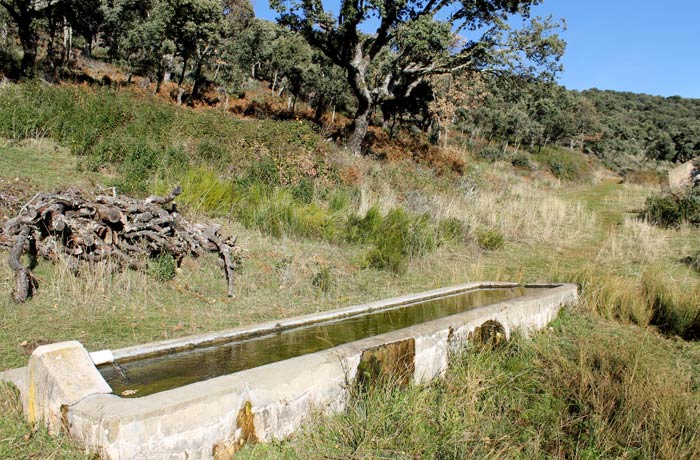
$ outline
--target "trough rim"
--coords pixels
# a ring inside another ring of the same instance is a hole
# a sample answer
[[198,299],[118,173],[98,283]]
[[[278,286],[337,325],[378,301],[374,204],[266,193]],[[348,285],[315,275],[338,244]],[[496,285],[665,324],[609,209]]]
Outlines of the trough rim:
[[[484,317],[484,320],[495,318],[499,313],[507,311],[513,304],[528,303],[541,299],[545,301],[549,299],[560,297],[564,300],[568,294],[578,295],[578,286],[570,283],[544,284],[530,284],[526,286],[515,283],[503,283],[495,287],[514,287],[521,286],[548,289],[544,291],[532,293],[436,319],[427,322],[350,342],[315,352],[286,359],[192,383],[182,386],[135,398],[128,398],[112,393],[89,396],[86,400],[94,399],[99,400],[104,404],[117,404],[123,416],[130,415],[139,416],[165,406],[174,407],[184,407],[200,399],[204,399],[217,394],[223,395],[232,392],[239,385],[248,386],[247,382],[256,381],[256,376],[267,376],[274,375],[279,366],[293,365],[306,361],[317,364],[338,363],[353,356],[359,355],[365,350],[410,338],[426,337],[452,327],[458,329],[473,319]],[[560,304],[561,309],[569,305],[565,302]],[[509,336],[512,331],[507,329],[505,334]]]
[[217,331],[191,335],[177,338],[158,341],[110,350],[91,351],[93,358],[97,356],[106,358],[95,362],[96,367],[114,362],[125,363],[132,361],[195,348],[213,346],[232,341],[247,339],[331,320],[341,319],[378,310],[385,309],[481,289],[500,289],[520,287],[529,288],[554,288],[562,286],[567,283],[525,283],[485,281],[467,283],[364,303],[277,320],[272,320],[259,323],[238,326]]

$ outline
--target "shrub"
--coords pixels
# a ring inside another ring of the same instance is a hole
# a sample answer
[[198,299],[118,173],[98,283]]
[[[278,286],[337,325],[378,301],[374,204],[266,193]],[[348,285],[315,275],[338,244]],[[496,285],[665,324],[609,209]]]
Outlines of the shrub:
[[224,148],[220,144],[215,142],[211,139],[206,138],[201,140],[197,146],[196,153],[197,158],[211,164],[223,164],[230,160],[230,156]]
[[456,218],[449,218],[441,220],[438,224],[437,235],[440,242],[447,242],[455,240],[460,241],[465,239],[467,235],[467,230],[463,222]]
[[322,265],[312,278],[312,285],[316,288],[322,293],[326,294],[331,291],[332,283],[331,271],[326,265]]
[[255,228],[266,234],[276,237],[280,237],[285,235],[328,240],[336,240],[340,232],[340,226],[331,212],[314,203],[304,204],[294,199],[293,193],[289,188],[279,187],[273,188],[260,183],[251,185],[247,190],[239,189],[239,195],[234,210],[234,214],[245,226]]
[[350,209],[356,200],[358,195],[357,193],[357,189],[349,187],[341,187],[339,188],[335,188],[331,193],[329,200],[329,208],[335,212],[339,212]]
[[529,153],[519,151],[511,157],[510,161],[513,166],[529,170],[532,169],[532,165]]
[[423,214],[413,218],[410,223],[408,237],[405,252],[407,256],[418,256],[435,250],[438,244],[437,237],[437,230],[431,218],[428,214]]
[[292,187],[292,194],[295,199],[296,200],[302,203],[309,204],[313,202],[315,189],[313,181],[309,178],[304,177],[300,179],[298,183]]
[[280,174],[279,169],[274,159],[266,155],[265,157],[253,162],[240,181],[243,185],[257,182],[269,186],[275,186],[280,184]]
[[561,180],[573,182],[582,182],[589,179],[591,174],[591,168],[584,155],[580,153],[558,148],[546,148],[538,156],[538,160],[545,165],[546,165],[555,177]]
[[383,220],[381,213],[377,207],[373,206],[369,208],[364,217],[352,215],[348,217],[345,226],[344,233],[346,241],[352,243],[367,243],[372,241],[376,238]]
[[367,256],[368,266],[379,269],[386,269],[398,273],[403,272],[408,258],[426,253],[435,249],[437,245],[436,236],[436,231],[428,215],[423,215],[413,218],[401,208],[395,208],[383,218],[374,235],[374,246]]
[[150,260],[148,270],[150,275],[159,281],[163,282],[168,281],[174,278],[176,273],[176,262],[173,256],[168,252],[163,252],[156,257]]
[[[180,172],[169,171],[168,180],[183,174],[188,166],[206,166],[236,174],[243,183],[261,182],[268,185],[299,184],[301,178],[318,179],[334,182],[339,177],[326,159],[325,143],[319,143],[319,137],[308,123],[261,120],[252,122],[235,120],[218,111],[192,111],[144,94],[121,89],[31,84],[5,85],[0,91],[0,136],[15,140],[29,138],[48,137],[70,148],[73,153],[81,157],[80,165],[93,170],[110,163],[129,176],[119,181],[125,191],[144,192],[147,184],[158,172],[177,164]],[[301,184],[302,201],[309,203],[309,183]],[[142,159],[144,155],[155,160],[147,165]],[[281,167],[286,175],[283,182],[280,173]]]
[[683,262],[687,264],[690,267],[699,272],[700,272],[700,252],[698,252],[693,255],[691,255],[683,259]]
[[477,240],[478,244],[482,249],[489,250],[495,250],[499,249],[504,246],[505,242],[505,238],[503,234],[497,229],[485,229],[477,232]]
[[507,156],[502,149],[496,146],[488,145],[480,149],[478,153],[478,157],[493,162],[502,160],[506,159]]
[[123,192],[130,193],[137,193],[142,194],[146,192],[148,188],[148,183],[157,168],[162,157],[162,152],[148,145],[142,144],[134,146],[133,150],[129,152],[125,160],[120,164],[118,169],[122,176],[121,180],[117,180],[115,185]]
[[407,214],[401,209],[397,208],[389,212],[376,229],[376,233],[372,235],[375,238],[374,247],[367,255],[367,261],[369,266],[379,269],[387,269],[399,273],[405,270],[405,258],[408,254],[408,242],[410,230],[410,221]]
[[[180,203],[188,206],[195,211],[222,216],[230,214],[237,202],[237,194],[233,183],[219,178],[212,169],[203,167],[193,167],[181,176],[176,182],[182,185],[183,193],[178,199]],[[170,187],[164,185],[156,189],[158,193],[163,194],[168,192]]]
[[693,187],[679,193],[669,193],[658,195],[648,197],[641,215],[654,224],[665,227],[675,227],[684,222],[697,226],[700,225],[700,187]]

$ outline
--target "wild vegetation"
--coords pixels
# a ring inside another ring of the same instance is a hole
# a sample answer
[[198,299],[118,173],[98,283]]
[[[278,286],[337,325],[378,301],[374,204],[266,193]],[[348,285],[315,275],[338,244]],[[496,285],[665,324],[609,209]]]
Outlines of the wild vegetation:
[[[36,75],[50,81],[77,81],[107,86],[136,85],[183,104],[219,106],[238,113],[266,117],[313,120],[332,138],[352,151],[392,156],[383,139],[405,145],[407,137],[416,147],[423,142],[444,146],[456,142],[489,158],[525,159],[517,151],[539,152],[554,144],[594,155],[619,172],[654,170],[660,165],[692,159],[700,147],[697,101],[608,91],[567,91],[555,83],[565,45],[558,35],[563,25],[550,18],[529,17],[532,0],[468,3],[441,2],[422,5],[387,0],[384,6],[371,4],[359,9],[351,0],[342,2],[342,12],[336,17],[314,3],[272,2],[279,13],[278,24],[254,18],[250,2],[224,0],[130,1],[110,2],[66,0],[37,5],[25,0],[6,0],[0,9],[0,75],[14,79]],[[368,16],[382,18],[373,34],[365,30]],[[434,19],[443,9],[455,7],[447,20]],[[257,91],[261,83],[268,91]],[[139,120],[138,125],[156,120]]]
[[[308,121],[236,120],[220,109],[189,110],[131,90],[12,85],[0,89],[2,142],[0,194],[23,204],[40,189],[112,187],[138,194],[161,193],[180,182],[185,190],[179,203],[184,213],[220,222],[246,248],[236,300],[227,300],[223,278],[214,257],[184,261],[175,278],[168,260],[155,261],[147,272],[114,272],[107,262],[74,276],[66,266],[41,264],[37,269],[43,288],[27,306],[18,308],[6,296],[0,305],[2,328],[0,362],[3,369],[24,365],[33,347],[51,341],[79,339],[90,349],[111,348],[310,312],[472,280],[573,281],[582,286],[582,303],[548,331],[495,350],[467,351],[456,357],[445,380],[424,387],[392,388],[355,397],[347,411],[334,417],[317,415],[297,437],[284,443],[248,447],[239,454],[244,458],[348,457],[453,458],[474,454],[503,458],[555,456],[694,458],[699,447],[692,430],[698,420],[697,378],[700,374],[698,274],[679,258],[697,252],[700,238],[690,225],[658,227],[634,215],[658,189],[610,182],[591,158],[553,146],[520,158],[484,159],[477,153],[449,146],[466,167],[463,174],[407,157],[381,161],[351,154],[323,140]],[[0,456],[10,458],[41,457],[82,458],[81,450],[64,438],[50,438],[23,423],[15,394],[3,385]],[[14,280],[11,270],[0,265],[0,290],[8,293]],[[140,129],[145,118],[152,129]],[[118,149],[123,138],[130,148]]]
[[[0,370],[25,365],[32,350],[43,343],[78,339],[90,349],[114,348],[291,316],[475,280],[574,282],[581,286],[581,302],[546,330],[495,349],[466,349],[454,355],[445,378],[423,386],[390,386],[354,394],[346,411],[335,415],[315,414],[294,438],[273,444],[248,446],[236,454],[242,458],[631,458],[692,459],[700,456],[700,277],[699,188],[662,194],[663,173],[671,163],[688,160],[700,150],[698,101],[603,91],[570,92],[554,83],[563,47],[557,21],[527,17],[532,1],[462,2],[450,22],[435,19],[435,6],[454,6],[453,2],[379,2],[360,9],[344,0],[338,18],[325,13],[320,4],[277,2],[280,24],[256,19],[247,0],[57,1],[0,0],[0,219],[11,217],[37,193],[77,187],[100,193],[111,189],[137,197],[166,194],[177,184],[184,188],[177,205],[185,217],[217,223],[244,248],[235,299],[229,299],[216,257],[186,258],[179,267],[168,253],[149,261],[145,270],[120,271],[108,260],[74,271],[62,264],[42,264],[34,271],[43,288],[23,307],[0,296]],[[14,389],[0,384],[0,458],[90,458],[68,439],[25,424]],[[0,264],[0,292],[10,292],[15,276],[6,264]],[[474,31],[473,41],[457,42],[453,27],[458,23]],[[368,35],[359,25],[374,14],[379,28]],[[504,17],[529,19],[508,32]]]

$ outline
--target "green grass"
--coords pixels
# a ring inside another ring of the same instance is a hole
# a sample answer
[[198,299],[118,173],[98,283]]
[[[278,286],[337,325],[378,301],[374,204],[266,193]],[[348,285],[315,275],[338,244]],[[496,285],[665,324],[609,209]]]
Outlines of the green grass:
[[[504,163],[475,163],[468,178],[456,179],[410,163],[383,163],[328,150],[306,124],[236,121],[215,110],[190,111],[132,94],[108,90],[40,89],[36,97],[26,86],[0,92],[0,105],[16,112],[0,114],[5,141],[0,148],[0,188],[19,179],[29,192],[75,185],[86,187],[131,182],[145,192],[164,192],[177,182],[184,186],[179,206],[189,218],[214,220],[246,250],[236,281],[236,298],[227,299],[225,277],[214,256],[184,261],[173,277],[166,260],[150,274],[131,271],[113,273],[107,265],[74,276],[64,267],[41,261],[36,271],[40,284],[36,297],[21,307],[9,301],[14,277],[5,262],[0,268],[0,319],[0,370],[27,364],[31,344],[78,339],[90,350],[114,348],[298,315],[470,281],[487,280],[579,282],[583,287],[580,307],[531,341],[519,338],[505,348],[456,356],[445,380],[400,391],[391,388],[352,400],[348,410],[334,417],[317,417],[297,436],[285,442],[250,447],[237,454],[244,458],[639,458],[692,458],[698,456],[698,387],[700,352],[696,339],[700,275],[681,260],[700,249],[700,233],[690,227],[656,228],[634,217],[653,190],[616,184],[562,186],[527,176]],[[0,386],[0,458],[85,458],[80,449],[63,437],[51,438],[23,423],[15,395]],[[99,130],[81,126],[81,114],[69,114],[70,123],[58,123],[59,116],[78,107],[91,113]],[[504,238],[486,252],[482,228]],[[361,183],[342,184],[340,178],[351,168]],[[83,135],[95,140],[81,153],[79,141]],[[38,96],[49,102],[43,107],[26,107]],[[459,186],[469,179],[476,191]],[[147,119],[149,128],[130,126]]]
[[695,226],[700,226],[700,187],[693,187],[676,193],[667,193],[648,197],[641,214],[647,219],[657,225],[665,227],[677,227],[683,224],[687,224]]
[[14,389],[4,383],[0,383],[0,410],[2,414],[0,418],[0,458],[7,459],[40,459],[73,460],[89,460],[93,458],[91,455],[83,453],[81,448],[74,442],[62,436],[58,437],[50,437],[45,429],[32,427],[23,419],[21,404],[18,399],[18,394]]
[[[334,416],[319,415],[290,443],[246,447],[239,458],[350,459],[381,458],[406,459],[425,458],[440,459],[483,458],[516,459],[569,458],[625,458],[692,459],[700,455],[700,443],[696,429],[700,416],[694,379],[700,374],[700,346],[670,342],[654,334],[574,313],[565,313],[549,329],[528,339],[516,338],[501,348],[462,352],[452,356],[450,368],[445,376],[429,385],[404,388],[389,385],[381,391],[354,394],[344,412]],[[673,373],[677,380],[666,379]]]
[[326,157],[326,148],[309,123],[235,120],[218,110],[191,111],[159,99],[127,90],[34,84],[7,85],[0,89],[0,136],[15,142],[31,139],[51,139],[66,147],[79,158],[81,166],[94,172],[102,167],[116,167],[121,176],[113,181],[122,191],[144,195],[150,188],[158,171],[182,171],[193,165],[204,164],[235,175],[242,175],[260,165],[272,162],[285,173],[277,179],[295,183],[302,177],[324,178],[332,173]]
[[539,153],[535,157],[537,161],[547,166],[555,177],[564,181],[575,182],[583,182],[589,180],[591,175],[591,167],[583,154],[565,149],[560,147],[546,147]]
[[79,186],[93,186],[101,179],[99,174],[80,172],[78,159],[67,150],[48,140],[30,141],[19,143],[14,143],[0,139],[0,169],[3,180],[9,181],[20,179],[24,185],[28,183],[35,188],[40,187],[44,190],[50,190],[72,184]]

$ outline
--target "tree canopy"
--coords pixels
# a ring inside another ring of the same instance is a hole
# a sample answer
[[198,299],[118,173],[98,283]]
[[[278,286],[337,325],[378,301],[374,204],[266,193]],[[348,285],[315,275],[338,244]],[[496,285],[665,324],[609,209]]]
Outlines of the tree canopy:
[[[531,18],[530,9],[540,0],[342,0],[332,12],[319,0],[271,0],[280,15],[277,23],[255,18],[250,0],[0,0],[0,75],[12,78],[38,76],[54,82],[63,78],[93,78],[82,73],[79,56],[110,62],[111,66],[94,66],[125,74],[128,85],[137,75],[142,86],[154,84],[157,93],[165,81],[177,82],[177,91],[170,87],[170,95],[180,102],[220,102],[229,110],[229,96],[243,97],[248,89],[258,94],[249,101],[264,111],[287,110],[274,116],[295,117],[299,108],[326,127],[329,135],[359,154],[371,123],[381,124],[389,138],[406,135],[446,146],[457,137],[477,148],[485,143],[502,156],[517,149],[538,150],[554,143],[598,156],[619,170],[646,162],[684,161],[700,154],[700,106],[697,100],[595,90],[571,92],[555,83],[565,45],[557,34],[564,23],[547,18]],[[286,104],[252,101],[265,91],[274,98],[285,98]],[[349,124],[334,117],[337,112],[353,121]],[[98,77],[99,84],[112,82]]]
[[[512,16],[529,17],[530,9],[539,0],[373,0],[342,0],[337,15],[327,10],[320,0],[272,0],[271,4],[280,13],[279,22],[294,31],[301,33],[311,46],[319,50],[334,63],[345,70],[347,81],[358,103],[352,130],[347,143],[347,147],[358,154],[368,129],[371,112],[387,101],[410,98],[414,90],[431,75],[456,72],[462,70],[506,70],[533,73],[543,67],[547,68],[543,74],[551,76],[564,49],[563,42],[551,31],[558,25],[549,20],[535,20],[521,29],[512,30],[507,20]],[[374,33],[364,33],[363,29],[371,21],[377,24]],[[448,14],[446,20],[435,19],[438,13]],[[464,38],[466,32],[474,38]]]

